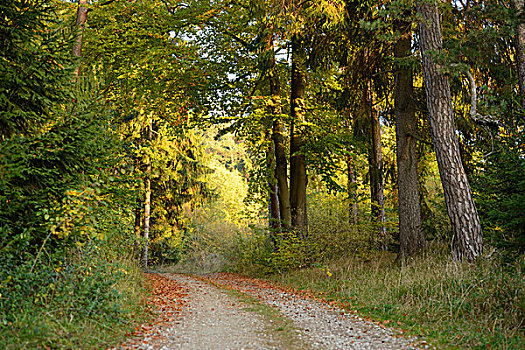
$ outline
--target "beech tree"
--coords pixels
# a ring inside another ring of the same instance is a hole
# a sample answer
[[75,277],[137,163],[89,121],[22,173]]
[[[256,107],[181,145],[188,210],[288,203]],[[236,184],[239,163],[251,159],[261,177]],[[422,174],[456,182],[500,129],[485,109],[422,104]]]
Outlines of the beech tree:
[[291,221],[292,227],[298,231],[303,237],[307,235],[308,227],[306,201],[307,175],[306,172],[306,159],[303,147],[305,143],[306,131],[305,126],[306,122],[305,107],[305,86],[306,88],[305,65],[306,55],[302,36],[299,34],[295,34],[292,39],[292,59],[291,82],[291,113],[292,123],[291,127],[290,160],[290,195]]
[[482,229],[470,186],[461,159],[454,118],[449,81],[439,60],[443,45],[440,25],[440,18],[437,1],[424,1],[416,6],[420,17],[419,28],[419,36],[423,59],[423,70],[427,103],[429,111],[432,138],[435,150],[448,213],[453,229],[452,250],[454,259],[463,259],[471,261],[479,257],[482,253],[483,246]]

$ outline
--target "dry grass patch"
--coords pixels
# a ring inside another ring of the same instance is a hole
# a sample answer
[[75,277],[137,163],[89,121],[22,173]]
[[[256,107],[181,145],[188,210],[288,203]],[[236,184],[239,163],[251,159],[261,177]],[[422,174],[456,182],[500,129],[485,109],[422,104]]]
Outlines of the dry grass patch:
[[491,348],[508,349],[521,347],[525,342],[525,278],[524,274],[525,256],[510,265],[501,264],[496,257],[481,260],[474,264],[455,262],[445,254],[423,256],[399,265],[393,254],[383,252],[366,261],[352,257],[332,261],[325,265],[273,275],[272,279],[286,286],[307,289],[322,294],[325,298],[339,301],[347,309],[357,310],[363,316],[395,325],[413,334],[418,334],[431,340],[440,347],[464,347],[482,349]]

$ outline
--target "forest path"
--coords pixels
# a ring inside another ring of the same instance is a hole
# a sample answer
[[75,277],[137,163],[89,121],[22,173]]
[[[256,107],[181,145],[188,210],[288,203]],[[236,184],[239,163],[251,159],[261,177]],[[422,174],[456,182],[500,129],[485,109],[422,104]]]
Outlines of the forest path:
[[320,349],[419,349],[428,347],[425,343],[417,339],[410,339],[402,336],[400,332],[346,313],[342,310],[309,296],[273,286],[267,281],[248,278],[233,274],[220,273],[195,276],[176,274],[147,274],[153,288],[153,297],[149,302],[157,307],[156,318],[152,324],[141,326],[128,341],[122,344],[118,349]]

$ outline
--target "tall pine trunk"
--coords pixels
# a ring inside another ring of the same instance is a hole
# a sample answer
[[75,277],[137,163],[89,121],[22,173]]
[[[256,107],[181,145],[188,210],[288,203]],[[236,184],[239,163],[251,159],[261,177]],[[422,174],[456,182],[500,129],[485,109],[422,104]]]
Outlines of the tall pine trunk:
[[[516,35],[515,39],[516,43],[517,61],[517,69],[519,86],[520,90],[520,94],[522,99],[522,107],[525,108],[525,24],[520,21],[516,27]],[[514,9],[518,16],[523,15],[524,5],[524,0],[513,0],[512,3]]]
[[[399,224],[399,237],[400,243],[399,258],[415,255],[426,248],[426,243],[421,226],[421,213],[417,167],[418,163],[415,134],[417,136],[417,122],[415,110],[412,68],[405,64],[395,70],[395,92],[396,142],[396,151],[398,182]],[[410,56],[412,32],[411,28],[412,22],[397,20],[394,23],[394,30],[402,35],[394,45],[394,57],[402,59]]]
[[292,42],[292,66],[291,89],[291,110],[292,124],[291,128],[290,163],[290,192],[291,220],[292,228],[298,232],[303,238],[307,236],[308,231],[306,191],[307,185],[306,162],[305,155],[301,154],[305,141],[305,69],[304,69],[306,57],[302,42],[298,35],[294,35]]
[[370,81],[366,85],[364,93],[364,102],[370,125],[370,138],[369,161],[369,167],[371,194],[371,212],[373,220],[378,224],[378,245],[381,250],[387,250],[388,240],[385,223],[384,194],[383,167],[381,140],[381,131],[378,111],[374,107],[370,87]]
[[453,229],[452,251],[454,259],[472,261],[481,255],[483,246],[482,231],[479,218],[470,186],[461,160],[459,145],[456,135],[456,130],[449,83],[447,76],[441,71],[439,65],[435,60],[435,54],[442,53],[442,41],[440,25],[440,20],[437,3],[433,1],[420,3],[417,7],[420,17],[419,30],[420,42],[423,58],[423,70],[427,102],[430,115],[430,123],[433,143],[434,145],[448,213]]

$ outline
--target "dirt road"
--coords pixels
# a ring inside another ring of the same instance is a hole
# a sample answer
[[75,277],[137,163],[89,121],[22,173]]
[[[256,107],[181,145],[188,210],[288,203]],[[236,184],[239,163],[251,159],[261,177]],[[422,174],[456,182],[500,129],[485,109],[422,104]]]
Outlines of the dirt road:
[[119,349],[306,349],[416,349],[428,347],[422,340],[405,338],[398,332],[364,320],[315,299],[276,287],[262,280],[255,280],[232,274],[214,274],[198,276],[192,276],[176,274],[149,274],[149,278],[154,290],[153,298],[149,301],[156,309],[156,318],[151,324],[140,327]]

